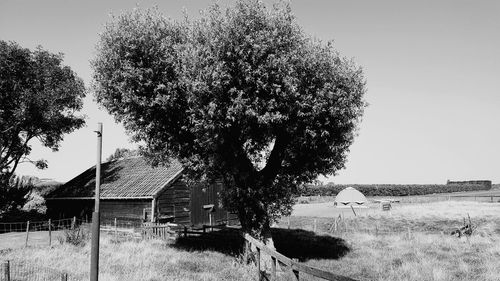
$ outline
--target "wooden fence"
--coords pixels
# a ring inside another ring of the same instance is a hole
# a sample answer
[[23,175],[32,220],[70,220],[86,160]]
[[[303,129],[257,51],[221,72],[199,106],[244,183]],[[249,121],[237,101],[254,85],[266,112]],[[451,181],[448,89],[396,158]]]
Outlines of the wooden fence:
[[271,256],[272,261],[271,276],[271,280],[276,280],[276,269],[279,261],[280,265],[284,265],[291,269],[294,275],[296,280],[300,280],[300,273],[304,273],[327,280],[334,281],[357,281],[354,279],[339,275],[300,263],[289,258],[268,247],[248,234],[242,234],[243,237],[246,243],[246,252],[248,253],[252,244],[257,250],[255,259],[257,268],[257,279],[260,281],[267,277],[261,270],[261,251]]
[[165,239],[163,240],[174,238],[176,233],[177,233],[174,229],[178,227],[178,225],[177,224],[165,223],[144,223],[142,226],[141,231],[141,235],[143,239]]

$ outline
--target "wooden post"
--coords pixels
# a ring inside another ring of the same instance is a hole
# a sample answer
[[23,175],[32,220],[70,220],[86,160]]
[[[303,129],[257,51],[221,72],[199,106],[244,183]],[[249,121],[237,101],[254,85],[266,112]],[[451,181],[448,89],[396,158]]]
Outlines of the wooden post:
[[256,280],[261,281],[262,279],[261,269],[260,258],[260,250],[261,252],[260,248],[257,247],[256,258],[256,263],[257,267],[258,279]]
[[351,204],[351,208],[355,216],[357,216],[355,211],[352,205]]
[[115,238],[117,238],[117,218],[114,218],[114,226]]
[[26,235],[25,246],[26,248],[28,244],[29,232],[30,222],[28,221],[27,220]]
[[271,274],[271,279],[272,281],[276,280],[276,265],[277,261],[276,257],[272,256],[271,257],[272,261]]
[[4,275],[4,279],[5,281],[9,281],[11,280],[10,277],[10,261],[8,260],[4,262],[3,267]]
[[155,222],[156,206],[156,199],[154,198],[152,199],[151,208],[151,216],[150,220],[151,222]]
[[49,239],[49,246],[51,246],[51,219],[49,219],[48,222]]
[[244,251],[244,256],[245,264],[247,264],[249,260],[250,246],[250,244],[246,239],[244,243],[245,245],[244,249],[245,253]]
[[314,219],[313,231],[316,232],[317,228],[317,219]]
[[290,229],[290,216],[288,216],[287,219],[287,228]]
[[68,276],[67,273],[61,273],[61,281],[67,281],[68,280]]
[[184,237],[187,237],[187,228],[188,227],[184,226]]

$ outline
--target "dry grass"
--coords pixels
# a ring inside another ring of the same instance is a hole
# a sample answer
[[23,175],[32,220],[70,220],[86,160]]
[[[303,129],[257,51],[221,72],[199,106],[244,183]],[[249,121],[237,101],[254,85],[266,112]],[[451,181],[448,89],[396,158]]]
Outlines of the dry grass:
[[[275,238],[276,246],[294,250],[286,254],[300,259],[309,265],[361,280],[391,280],[419,281],[424,280],[447,281],[462,281],[469,280],[482,281],[499,280],[500,268],[500,204],[472,202],[461,202],[448,201],[420,204],[399,204],[390,212],[383,212],[377,209],[354,218],[345,218],[349,228],[348,232],[330,233],[329,229],[333,218],[292,217],[292,228],[311,230],[315,219],[317,223],[317,238],[313,233],[300,230],[288,232],[283,230]],[[255,266],[240,263],[237,257],[209,250],[199,250],[187,251],[159,241],[143,242],[135,242],[129,241],[117,243],[104,235],[101,245],[100,280],[255,280]],[[80,247],[64,244],[50,248],[44,247],[32,247],[0,253],[2,258],[32,262],[40,266],[71,272],[82,280],[88,280],[89,256],[89,244]],[[459,239],[448,235],[448,230],[462,224],[462,218],[468,214],[478,227],[476,232],[472,237]],[[319,251],[313,250],[307,255],[303,255],[314,246],[324,247],[325,240],[339,249],[345,246],[347,250],[338,255],[318,255]],[[287,273],[280,276],[279,280],[286,280],[291,276]],[[305,275],[300,280],[318,280]],[[279,225],[286,228],[286,219]],[[410,236],[406,230],[409,225],[411,229]],[[345,240],[332,239],[338,236]],[[311,209],[316,204],[308,204]],[[289,243],[280,245],[280,241]],[[373,231],[376,225],[378,232]]]
[[[319,233],[342,236],[350,247],[350,252],[339,260],[308,260],[308,264],[340,274],[363,280],[406,280],[410,281],[423,280],[454,280],[463,281],[473,279],[477,281],[499,280],[500,272],[500,204],[494,203],[466,202],[445,201],[422,204],[401,204],[390,212],[375,210],[365,215],[345,219],[349,232],[329,233],[333,218],[291,217],[291,227],[311,230],[315,219]],[[473,237],[459,239],[448,234],[451,228],[462,225],[463,216],[471,215],[472,222],[479,227]],[[286,219],[278,225],[286,226]],[[409,226],[411,231],[409,236],[407,230]],[[315,204],[309,204],[312,209]]]
[[347,238],[352,246],[351,252],[339,260],[309,260],[308,264],[326,269],[336,273],[361,279],[376,280],[398,280],[415,281],[419,280],[454,281],[476,280],[481,281],[498,280],[500,273],[500,265],[498,261],[500,254],[499,238],[495,238],[475,236],[469,239],[462,240],[449,236],[434,235],[415,233],[409,238],[404,235],[392,235],[376,236],[372,234],[354,234]]
[[[140,242],[128,241],[117,243],[107,236],[103,236],[101,240],[100,255],[100,281],[151,280],[249,280],[254,266],[241,264],[234,257],[211,251],[195,252],[178,250],[161,241],[146,241]],[[88,280],[90,246],[88,242],[85,246],[75,246],[68,244],[57,245],[51,248],[45,247],[29,247],[25,249],[18,249],[1,253],[2,259],[10,259],[14,265],[17,261],[28,262],[42,268],[50,268],[68,272],[74,277],[69,280]]]

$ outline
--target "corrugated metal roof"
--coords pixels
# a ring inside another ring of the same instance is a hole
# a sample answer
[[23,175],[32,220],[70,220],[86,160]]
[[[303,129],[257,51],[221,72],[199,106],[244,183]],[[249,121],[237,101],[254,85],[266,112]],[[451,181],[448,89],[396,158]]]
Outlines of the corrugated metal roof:
[[[100,198],[121,198],[125,199],[130,198],[151,197],[156,195],[165,185],[169,184],[181,173],[183,169],[180,163],[176,160],[172,160],[168,165],[164,166],[153,167],[149,164],[141,157],[138,157],[115,161],[108,162],[101,165],[101,179]],[[46,197],[50,198],[87,197],[93,197],[95,193],[95,165],[57,189]]]

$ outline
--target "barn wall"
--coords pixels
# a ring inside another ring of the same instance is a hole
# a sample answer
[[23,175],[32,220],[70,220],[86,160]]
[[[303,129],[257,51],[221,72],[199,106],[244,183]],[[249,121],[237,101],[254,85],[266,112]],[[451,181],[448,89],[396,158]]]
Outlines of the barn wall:
[[80,219],[86,219],[91,220],[92,214],[94,210],[94,200],[87,199],[85,200],[46,200],[47,216],[52,219],[62,219],[67,218],[76,217]]
[[109,223],[113,223],[115,218],[120,222],[129,222],[135,224],[139,224],[143,222],[144,216],[144,211],[146,211],[146,220],[150,221],[151,209],[151,199],[136,199],[132,200],[101,200],[100,204],[101,220],[104,224]]
[[161,221],[168,221],[180,224],[190,225],[190,190],[188,186],[180,178],[167,188],[157,197],[156,205],[156,214],[160,222]]
[[223,187],[221,182],[217,182],[208,186],[204,185],[196,185],[192,187],[191,194],[191,220],[193,225],[209,224],[210,220],[210,213],[202,207],[205,205],[214,204],[215,210],[212,214],[212,222],[215,224],[224,222],[237,220],[236,215],[228,213],[225,209],[222,208],[221,202],[219,194],[222,190]]
[[[104,224],[113,224],[115,217],[120,224],[129,223],[134,225],[138,225],[142,222],[144,215],[144,208],[146,211],[146,216],[149,221],[151,213],[151,200],[144,199],[140,200],[111,200],[101,199],[100,204],[100,208],[101,222]],[[91,220],[95,202],[93,199],[79,200],[70,199],[72,200],[47,200],[47,213],[49,217],[53,219],[70,218],[74,216],[80,219],[86,219]]]

